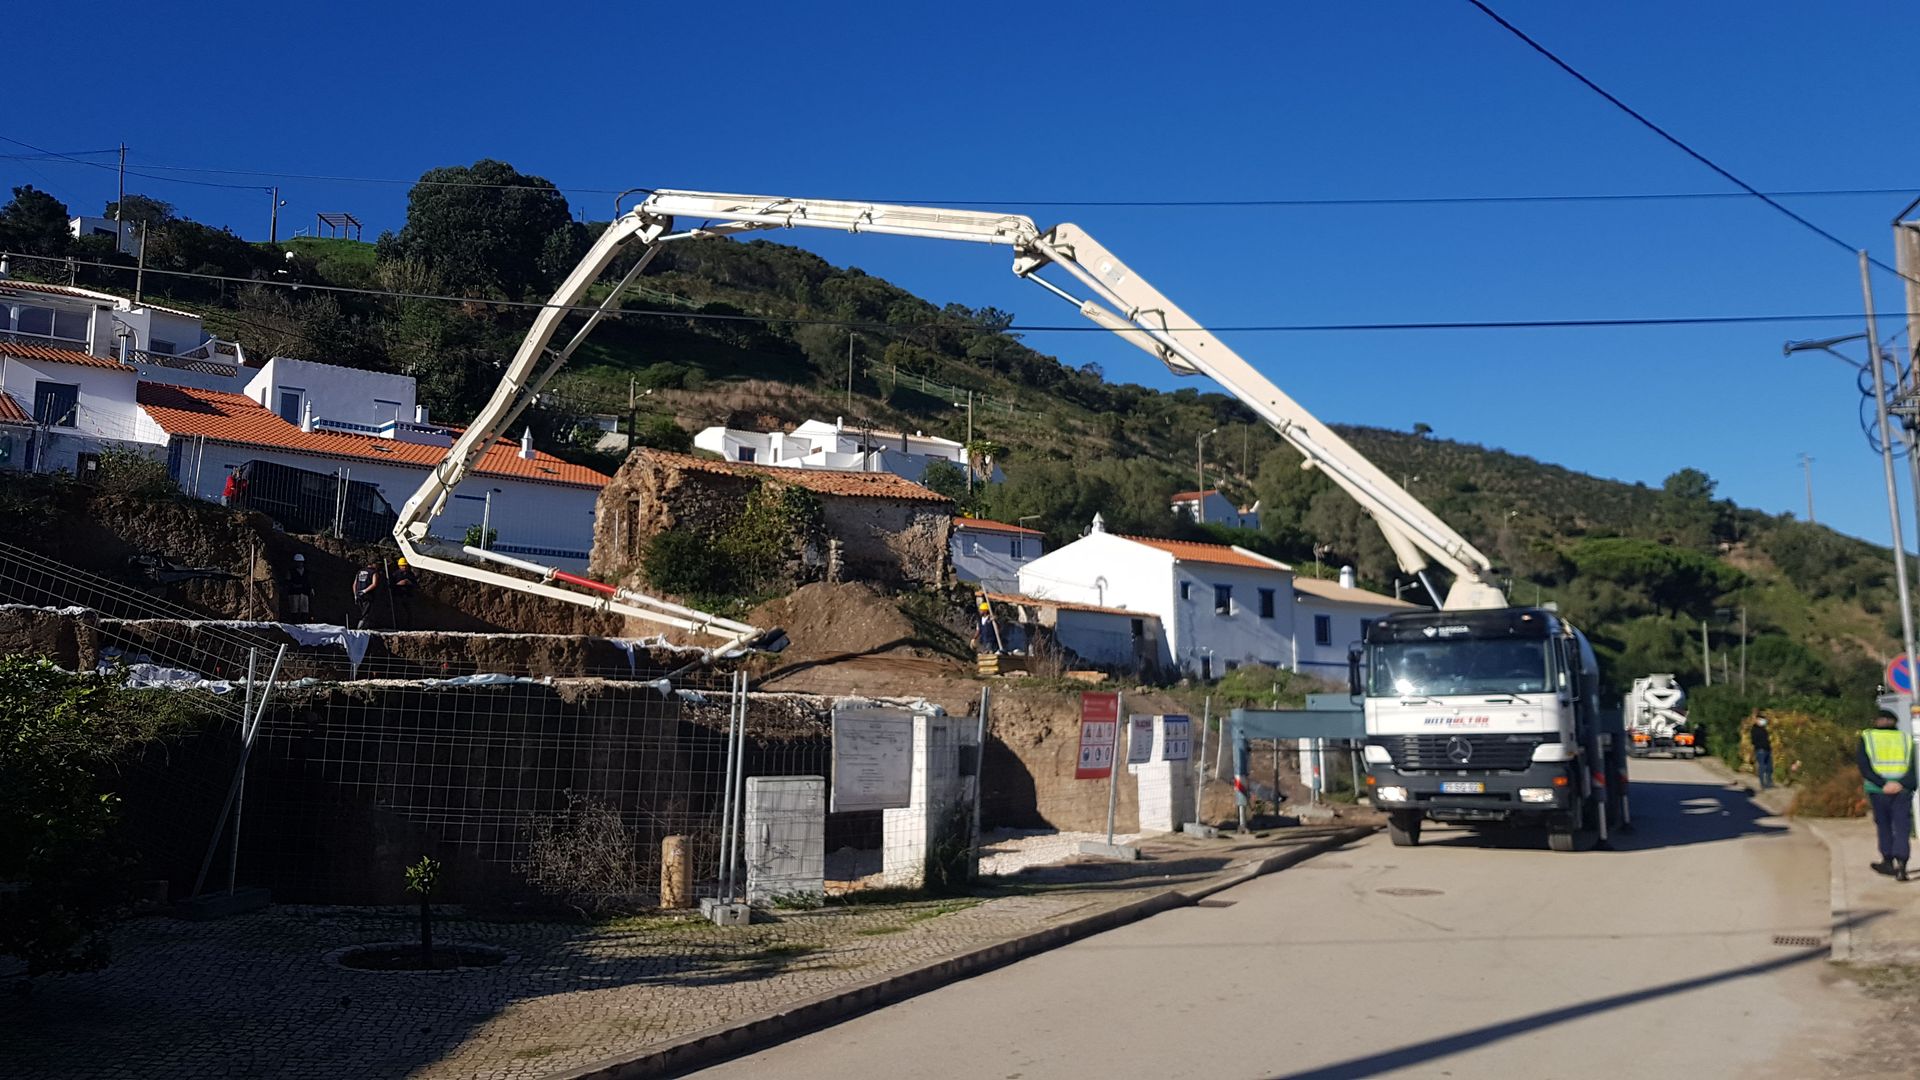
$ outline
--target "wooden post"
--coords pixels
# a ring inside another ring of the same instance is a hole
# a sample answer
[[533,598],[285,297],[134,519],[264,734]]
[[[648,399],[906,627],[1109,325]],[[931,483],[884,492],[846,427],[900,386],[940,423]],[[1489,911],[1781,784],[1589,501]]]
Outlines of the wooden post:
[[683,909],[693,907],[693,894],[691,852],[687,837],[683,835],[671,835],[662,839],[660,906],[665,909]]

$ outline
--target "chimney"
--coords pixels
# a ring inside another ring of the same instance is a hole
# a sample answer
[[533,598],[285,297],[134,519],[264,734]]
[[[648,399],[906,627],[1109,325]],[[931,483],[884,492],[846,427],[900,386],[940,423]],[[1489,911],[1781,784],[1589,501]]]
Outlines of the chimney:
[[1105,533],[1106,529],[1103,516],[1097,511],[1092,520],[1089,533]]
[[424,425],[429,424],[429,411],[427,406],[423,405],[416,405],[414,412],[414,423]]
[[1339,574],[1339,586],[1344,589],[1355,589],[1355,570],[1351,565],[1341,566]]
[[836,432],[844,430],[844,417],[836,417],[836,421],[835,428]]
[[519,455],[522,459],[533,460],[535,456],[532,432],[530,426],[523,431]]
[[302,431],[311,433],[314,429],[314,417],[312,404],[310,398],[304,404],[300,426]]

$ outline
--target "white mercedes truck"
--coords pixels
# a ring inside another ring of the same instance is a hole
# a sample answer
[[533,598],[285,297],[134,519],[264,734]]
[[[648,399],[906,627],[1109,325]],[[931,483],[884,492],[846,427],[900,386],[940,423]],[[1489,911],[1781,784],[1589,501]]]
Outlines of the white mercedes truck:
[[1599,671],[1592,648],[1583,634],[1555,612],[1534,607],[1400,614],[1374,622],[1354,660],[1352,689],[1362,697],[1367,738],[1364,752],[1372,803],[1387,812],[1391,841],[1400,846],[1416,846],[1426,819],[1481,826],[1504,824],[1545,829],[1551,848],[1570,852],[1598,845],[1627,825],[1627,745],[1618,712],[1598,707]]

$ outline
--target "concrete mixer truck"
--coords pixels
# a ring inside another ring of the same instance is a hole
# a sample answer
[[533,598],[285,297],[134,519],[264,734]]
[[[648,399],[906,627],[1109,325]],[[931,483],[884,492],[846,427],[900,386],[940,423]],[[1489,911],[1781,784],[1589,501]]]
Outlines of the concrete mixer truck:
[[1645,757],[1657,753],[1666,753],[1676,757],[1693,758],[1701,752],[1700,741],[1680,708],[1686,697],[1673,674],[1653,674],[1635,680],[1623,703],[1624,725],[1630,737],[1630,754]]

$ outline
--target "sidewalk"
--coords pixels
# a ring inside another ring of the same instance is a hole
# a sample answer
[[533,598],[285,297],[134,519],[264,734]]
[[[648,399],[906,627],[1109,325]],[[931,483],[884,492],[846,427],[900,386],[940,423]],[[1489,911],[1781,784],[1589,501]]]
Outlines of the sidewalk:
[[[1793,818],[1794,823],[1808,829],[1827,846],[1830,860],[1830,902],[1833,927],[1830,955],[1833,961],[1872,965],[1920,965],[1920,879],[1904,884],[1868,869],[1879,859],[1875,826],[1870,818],[1808,818]],[[1793,788],[1777,786],[1761,792],[1752,774],[1734,771],[1717,758],[1702,758],[1698,761],[1733,784],[1747,790],[1756,803],[1775,815],[1786,816],[1794,797]]]
[[1920,964],[1920,880],[1902,883],[1868,868],[1879,859],[1875,826],[1870,818],[1853,819],[1801,819],[1830,849],[1833,915],[1836,928],[1832,948],[1833,960],[1873,965]]
[[1301,827],[1248,838],[1161,837],[1142,842],[1143,860],[1124,864],[1078,860],[988,882],[980,897],[836,904],[816,910],[758,913],[751,927],[723,929],[684,914],[637,918],[600,925],[489,922],[450,908],[437,912],[435,942],[488,944],[513,954],[502,966],[425,974],[384,973],[341,968],[329,955],[356,944],[407,941],[415,933],[411,909],[281,907],[217,922],[189,923],[156,916],[129,921],[116,933],[114,962],[102,972],[38,979],[32,995],[0,1008],[0,1054],[10,1076],[488,1077],[516,1080],[554,1075],[646,1075],[649,1061],[687,1061],[823,1023],[1171,907],[1365,832]]

